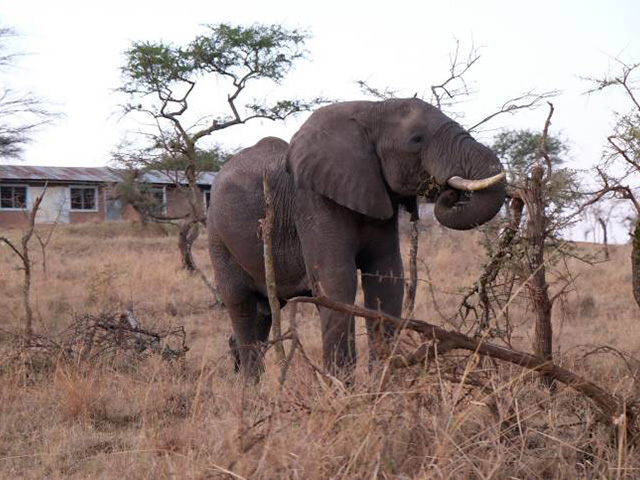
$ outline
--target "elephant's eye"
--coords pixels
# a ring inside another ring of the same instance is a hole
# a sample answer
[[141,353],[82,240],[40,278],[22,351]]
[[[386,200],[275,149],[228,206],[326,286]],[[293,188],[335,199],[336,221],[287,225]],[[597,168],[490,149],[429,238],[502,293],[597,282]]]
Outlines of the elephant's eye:
[[420,144],[422,143],[424,139],[422,135],[416,135],[412,137],[410,141],[414,144]]

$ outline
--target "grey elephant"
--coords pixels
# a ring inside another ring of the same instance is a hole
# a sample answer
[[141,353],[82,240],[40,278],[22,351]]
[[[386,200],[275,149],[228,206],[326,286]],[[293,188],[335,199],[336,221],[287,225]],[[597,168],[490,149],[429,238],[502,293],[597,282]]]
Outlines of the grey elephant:
[[[320,294],[351,304],[356,300],[357,270],[361,270],[365,305],[396,316],[401,314],[404,287],[398,228],[399,209],[403,205],[415,215],[416,197],[434,182],[441,187],[434,209],[436,219],[446,227],[463,230],[485,223],[496,215],[505,200],[505,183],[500,162],[492,151],[476,141],[460,125],[426,102],[416,98],[336,103],[316,110],[293,137],[290,144],[278,138],[269,137],[242,151],[227,162],[217,176],[212,188],[208,222],[209,249],[217,283],[231,319],[234,337],[230,342],[244,373],[255,379],[263,367],[263,347],[271,329],[271,317],[266,289],[262,245],[257,235],[258,220],[264,217],[263,178],[265,173],[275,198],[274,259],[278,296],[282,305],[293,296]],[[351,374],[356,362],[354,318],[320,307],[324,365],[335,374]],[[370,321],[367,325],[371,339],[373,327]]]

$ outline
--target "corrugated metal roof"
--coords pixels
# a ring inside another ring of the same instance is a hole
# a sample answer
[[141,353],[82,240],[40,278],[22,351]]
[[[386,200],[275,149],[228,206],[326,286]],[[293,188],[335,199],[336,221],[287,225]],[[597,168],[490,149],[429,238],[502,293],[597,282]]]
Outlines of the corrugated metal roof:
[[[140,180],[146,183],[171,184],[177,184],[175,183],[186,184],[187,182],[183,172],[169,171],[160,171],[156,170],[146,172],[141,175]],[[197,179],[197,183],[200,185],[211,185],[216,173],[210,172],[199,172]]]
[[112,170],[106,167],[96,167],[92,168],[80,167],[49,167],[18,165],[0,165],[0,180],[50,181],[69,182],[77,181],[86,182],[116,182],[120,179]]
[[[119,182],[123,171],[108,167],[56,167],[13,165],[0,165],[0,180],[23,181],[79,182],[109,183]],[[146,183],[163,184],[187,183],[182,172],[172,172],[150,171],[141,175],[141,181]],[[210,185],[216,173],[205,172],[198,175],[198,185]]]

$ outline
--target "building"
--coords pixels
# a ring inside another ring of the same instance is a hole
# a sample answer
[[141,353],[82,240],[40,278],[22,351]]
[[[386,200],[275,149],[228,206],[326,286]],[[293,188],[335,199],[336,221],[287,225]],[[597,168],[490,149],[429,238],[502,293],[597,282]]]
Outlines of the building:
[[[46,184],[47,190],[36,216],[36,223],[73,223],[111,221],[138,218],[137,212],[118,195],[116,186],[123,180],[123,171],[107,167],[86,168],[82,167],[43,167],[19,165],[0,165],[0,228],[19,226],[26,224],[35,199],[43,193]],[[147,186],[150,193],[157,199],[160,211],[169,217],[176,217],[187,213],[188,205],[181,187],[187,184],[181,172],[170,172],[153,171],[139,174],[138,180]],[[215,174],[206,172],[199,175],[198,184],[208,204],[211,183]]]

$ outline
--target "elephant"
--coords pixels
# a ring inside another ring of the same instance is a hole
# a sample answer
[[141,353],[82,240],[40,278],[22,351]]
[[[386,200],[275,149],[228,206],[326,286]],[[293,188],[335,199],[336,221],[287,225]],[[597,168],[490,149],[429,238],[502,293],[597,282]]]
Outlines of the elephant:
[[[506,186],[500,161],[490,149],[478,142],[462,127],[431,104],[416,98],[378,101],[348,101],[324,106],[313,112],[291,139],[290,144],[279,138],[268,137],[241,151],[225,163],[213,182],[207,224],[209,251],[218,287],[231,319],[233,336],[230,342],[238,367],[247,377],[258,378],[264,367],[264,345],[271,329],[271,316],[267,295],[262,245],[257,235],[258,222],[265,214],[263,180],[265,176],[273,194],[275,219],[273,233],[274,266],[278,297],[282,306],[293,296],[324,295],[348,304],[354,304],[357,287],[357,273],[360,269],[365,306],[396,316],[401,315],[404,287],[398,225],[401,206],[417,216],[416,197],[435,185],[440,189],[434,207],[435,218],[444,226],[459,230],[471,229],[492,219],[504,203]],[[320,307],[324,366],[335,375],[352,376],[356,362],[354,317]],[[367,327],[371,346],[374,324],[368,320]]]

